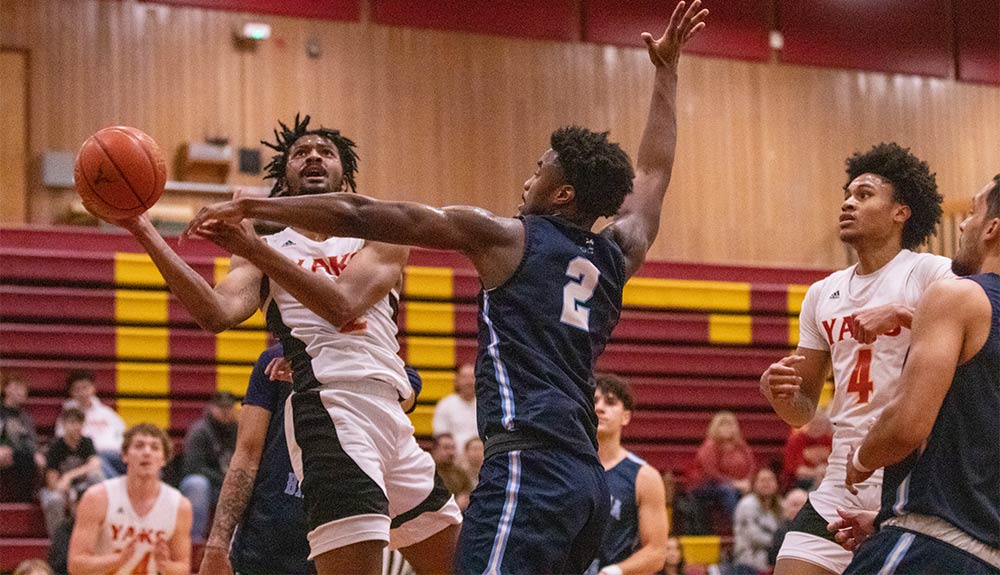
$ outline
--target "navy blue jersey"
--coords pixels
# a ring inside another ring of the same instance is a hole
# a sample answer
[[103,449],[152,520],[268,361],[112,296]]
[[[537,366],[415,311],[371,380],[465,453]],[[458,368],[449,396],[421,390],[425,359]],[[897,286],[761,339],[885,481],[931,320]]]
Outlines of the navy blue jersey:
[[915,513],[937,516],[991,547],[1000,548],[1000,425],[1000,274],[979,274],[963,279],[975,282],[986,292],[992,307],[991,329],[987,340],[973,358],[957,367],[952,383],[943,402],[925,448],[910,474],[903,482],[894,509],[898,514]]
[[479,433],[486,446],[486,457],[512,450],[545,447],[566,448],[596,458],[596,423],[592,375],[595,361],[604,348],[620,316],[626,264],[620,247],[607,237],[581,228],[563,219],[550,216],[524,216],[525,250],[518,268],[505,284],[479,293],[479,348],[476,366],[477,417]]
[[620,462],[605,473],[611,500],[610,518],[600,547],[599,562],[601,567],[621,562],[633,554],[639,541],[638,525],[639,521],[636,494],[636,478],[645,461],[628,451],[627,456]]
[[289,384],[270,380],[263,370],[273,358],[282,357],[281,345],[274,345],[261,354],[253,368],[244,402],[270,411],[271,415],[253,491],[242,520],[235,533],[230,552],[234,570],[255,573],[265,572],[303,574],[316,572],[311,561],[307,560],[310,550],[307,538],[306,518],[301,493],[289,457],[284,428],[284,415],[285,401],[292,390]]

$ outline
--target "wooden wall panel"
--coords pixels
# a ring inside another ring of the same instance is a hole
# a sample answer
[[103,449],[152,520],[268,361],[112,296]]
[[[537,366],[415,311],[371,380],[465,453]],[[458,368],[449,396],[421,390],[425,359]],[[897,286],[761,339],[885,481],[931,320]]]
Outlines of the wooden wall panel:
[[2,170],[0,170],[0,223],[7,225],[23,224],[27,222],[28,128],[28,55],[25,51],[2,50],[0,54],[0,78],[2,78],[3,88],[0,94],[0,135],[0,158],[2,158]]
[[139,1],[222,10],[227,10],[250,13],[284,15],[311,18],[357,21],[360,17],[361,11],[361,0],[312,0],[306,1],[296,0],[141,0]]
[[[502,214],[512,214],[524,183],[554,128],[571,122],[607,130],[634,156],[644,122],[653,72],[644,50],[584,44],[544,42],[354,23],[259,16],[273,27],[272,38],[254,51],[238,51],[229,34],[241,17],[234,13],[131,2],[15,0],[0,4],[0,43],[31,50],[31,151],[34,160],[45,150],[72,150],[102,125],[133,124],[151,133],[172,156],[183,142],[224,135],[238,146],[259,147],[279,118],[288,121],[300,110],[358,140],[361,157],[359,185],[369,195],[446,204],[478,204]],[[685,56],[681,68],[678,160],[653,259],[833,267],[845,262],[844,250],[836,238],[845,157],[885,139],[905,143],[930,162],[947,197],[969,197],[1000,168],[1000,88],[944,80]],[[321,46],[321,58],[307,58],[304,46],[310,38]],[[234,184],[259,185],[261,179],[232,172]]]
[[407,26],[528,38],[555,40],[575,40],[579,38],[579,9],[577,0],[546,0],[543,5],[535,0],[371,0],[373,19],[380,24]]

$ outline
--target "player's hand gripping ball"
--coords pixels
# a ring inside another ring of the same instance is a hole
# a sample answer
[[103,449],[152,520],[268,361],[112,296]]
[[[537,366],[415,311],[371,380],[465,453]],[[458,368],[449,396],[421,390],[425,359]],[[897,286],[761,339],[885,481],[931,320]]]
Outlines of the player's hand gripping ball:
[[75,187],[85,208],[93,214],[107,221],[113,222],[141,214],[150,208],[162,195],[166,181],[166,165],[159,147],[153,139],[139,129],[123,126],[115,126],[102,129],[87,139],[81,147],[75,162]]

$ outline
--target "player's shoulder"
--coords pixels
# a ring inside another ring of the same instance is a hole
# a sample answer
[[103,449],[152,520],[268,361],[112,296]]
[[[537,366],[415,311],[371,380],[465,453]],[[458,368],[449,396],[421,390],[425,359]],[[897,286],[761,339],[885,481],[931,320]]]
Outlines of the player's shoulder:
[[925,293],[923,301],[925,307],[931,307],[958,313],[965,312],[978,313],[977,307],[989,307],[989,299],[985,291],[977,282],[961,277],[943,279],[932,284]]
[[901,256],[903,262],[916,271],[920,271],[930,273],[946,273],[951,267],[951,259],[937,254],[913,252],[905,249]]
[[835,292],[843,287],[854,273],[857,264],[835,271],[825,277],[811,284],[807,290],[807,296],[811,296],[815,298],[825,295],[831,295]]

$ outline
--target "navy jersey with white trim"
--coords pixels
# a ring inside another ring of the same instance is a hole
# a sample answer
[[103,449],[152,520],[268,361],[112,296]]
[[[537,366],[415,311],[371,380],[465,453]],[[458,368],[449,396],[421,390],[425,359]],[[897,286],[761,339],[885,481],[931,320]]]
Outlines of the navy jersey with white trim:
[[958,281],[974,281],[982,288],[990,300],[992,309],[991,326],[988,338],[981,349],[969,360],[958,366],[924,449],[909,475],[897,490],[897,500],[893,510],[898,514],[916,513],[940,517],[980,541],[994,548],[1000,547],[1000,445],[997,440],[1000,436],[1000,275],[992,273],[969,276]]
[[605,475],[611,497],[611,512],[599,552],[599,565],[603,567],[624,561],[634,553],[639,543],[639,517],[636,490],[636,482],[639,471],[646,462],[631,452],[627,452],[626,458],[610,469],[606,470]]
[[594,410],[593,368],[620,317],[626,264],[620,247],[608,237],[581,228],[554,216],[524,216],[525,250],[517,271],[503,285],[479,293],[479,348],[476,366],[477,417],[479,433],[486,446],[486,456],[516,449],[539,447],[560,447],[596,458],[596,416]]

